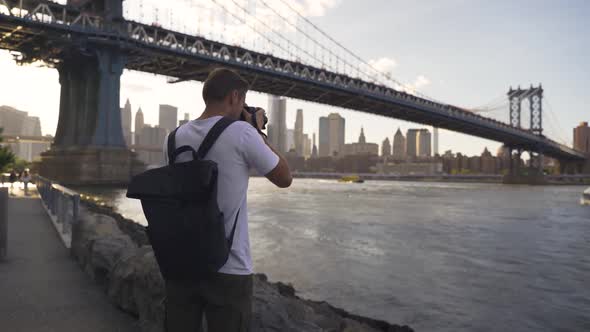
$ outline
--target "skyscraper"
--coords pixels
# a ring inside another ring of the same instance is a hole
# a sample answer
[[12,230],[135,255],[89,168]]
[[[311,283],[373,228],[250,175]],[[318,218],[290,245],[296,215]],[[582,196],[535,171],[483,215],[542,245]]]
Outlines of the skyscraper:
[[302,108],[297,110],[295,125],[294,126],[294,137],[295,149],[298,156],[303,156],[304,154],[304,150],[305,144],[303,130],[303,112]]
[[159,104],[159,127],[165,129],[167,133],[171,132],[177,127],[178,115],[178,108],[173,106],[164,104]]
[[367,143],[366,138],[364,134],[364,130],[361,126],[361,130],[358,141],[359,142],[355,143],[345,144],[343,149],[341,150],[340,155],[346,156],[355,155],[372,155],[377,156],[379,153],[379,145],[375,143]]
[[382,145],[381,154],[383,157],[387,157],[391,156],[391,144],[389,139],[388,137],[383,141]]
[[309,158],[310,157],[312,152],[312,148],[311,139],[310,139],[308,134],[304,134],[303,137],[303,143],[304,141],[303,148],[303,155],[305,158]]
[[287,140],[286,113],[286,99],[276,96],[269,96],[269,126],[268,133],[270,141],[280,153],[284,153],[288,151]]
[[417,143],[418,137],[418,129],[408,129],[406,136],[406,155],[409,159],[413,159],[417,157],[418,153],[418,141]]
[[135,117],[134,134],[135,134],[134,145],[140,145],[140,138],[141,132],[144,126],[144,120],[143,113],[140,107],[136,113]]
[[179,121],[179,126],[187,123],[190,122],[190,117],[189,113],[184,113],[184,119]]
[[573,148],[590,155],[590,127],[588,126],[588,122],[581,122],[580,125],[573,130],[574,141]]
[[132,114],[131,105],[129,99],[127,99],[125,104],[123,108],[119,109],[121,110],[121,119],[123,134],[127,146],[130,146],[132,144],[131,137]]
[[13,136],[25,135],[25,123],[28,117],[28,113],[8,106],[0,106],[0,125],[3,129],[3,134],[6,135],[15,135]]
[[[3,128],[3,135],[26,136],[42,136],[40,120],[37,116],[29,116],[27,112],[21,111],[8,106],[0,106],[0,128]],[[28,161],[32,161],[40,155],[40,153],[48,149],[51,144],[43,142],[41,143],[36,143],[24,141],[19,141],[14,143],[6,143],[17,157]]]
[[361,132],[359,136],[359,140],[358,143],[362,144],[366,143],[366,138],[364,133],[364,129],[365,128],[361,127]]
[[287,153],[288,152],[292,150],[295,150],[295,133],[294,129],[287,129],[286,149]]
[[316,143],[316,135],[317,134],[313,133],[313,140],[312,145],[311,158],[317,158],[318,156],[318,149]]
[[433,127],[433,151],[434,155],[440,154],[439,153],[439,128],[437,127]]
[[345,132],[345,119],[337,113],[332,113],[327,117],[320,117],[319,122],[319,156],[322,157],[339,155],[342,151],[344,146]]
[[146,150],[142,149],[138,151],[138,155],[139,159],[148,165],[162,165],[164,162],[163,151],[163,143],[167,134],[165,129],[158,126],[153,127],[149,125],[144,125],[138,135],[140,144],[143,147],[147,147],[151,149]]
[[417,146],[418,148],[417,155],[422,158],[431,157],[432,153],[432,136],[429,130],[427,129],[421,129],[418,131],[417,142]]

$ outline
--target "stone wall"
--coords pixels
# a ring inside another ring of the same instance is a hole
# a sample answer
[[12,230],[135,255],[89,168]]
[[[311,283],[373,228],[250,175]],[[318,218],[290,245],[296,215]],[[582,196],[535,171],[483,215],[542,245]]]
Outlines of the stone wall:
[[[145,234],[140,234],[142,226],[136,224],[124,226],[128,221],[111,211],[111,216],[95,212],[100,208],[84,207],[79,221],[73,228],[71,254],[78,262],[86,273],[102,287],[114,305],[138,318],[143,332],[163,332],[165,287],[151,246],[145,242]],[[301,299],[295,295],[295,290],[290,285],[269,282],[264,274],[256,274],[254,280],[254,294],[252,331],[372,331],[409,332],[414,330],[406,326],[392,325],[386,322],[350,314],[327,303]]]

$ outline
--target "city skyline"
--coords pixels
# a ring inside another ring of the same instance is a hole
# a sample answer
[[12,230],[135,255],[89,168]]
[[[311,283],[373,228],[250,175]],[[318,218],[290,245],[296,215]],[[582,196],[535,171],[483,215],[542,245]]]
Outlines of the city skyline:
[[[590,52],[582,32],[584,19],[590,11],[590,4],[580,1],[574,1],[565,6],[549,2],[531,13],[528,0],[517,3],[502,1],[492,3],[452,1],[444,5],[431,1],[413,4],[404,4],[397,10],[400,4],[383,2],[366,5],[344,0],[324,4],[322,10],[311,16],[314,20],[321,18],[321,27],[381,70],[403,82],[416,83],[419,91],[449,103],[470,107],[483,105],[496,98],[504,98],[509,86],[544,83],[547,109],[559,114],[559,137],[551,137],[572,146],[571,128],[586,119],[581,118],[588,98],[583,88],[589,83],[585,61]],[[54,135],[59,106],[59,84],[56,69],[39,68],[35,65],[18,67],[7,52],[0,52],[0,70],[13,80],[6,88],[4,98],[0,103],[22,109],[42,119],[44,134]],[[145,113],[146,122],[156,123],[158,104],[175,104],[181,112],[189,112],[194,119],[204,108],[199,94],[202,84],[191,82],[167,84],[165,77],[126,71],[122,77],[121,106],[127,98],[141,102],[134,105],[141,106]],[[308,132],[318,132],[317,118],[337,111],[352,122],[360,122],[373,129],[366,139],[379,143],[391,128],[401,127],[404,132],[416,124],[290,99],[294,109],[299,108],[306,110],[304,125]],[[501,144],[447,131],[440,129],[440,152],[450,148],[474,155],[486,146],[493,150]],[[362,20],[351,22],[347,19],[356,12],[381,21],[380,25],[365,24]],[[250,92],[249,104],[265,106],[266,95]],[[552,133],[550,126],[557,126],[555,119],[546,115],[546,133]],[[407,27],[399,23],[418,19],[424,23],[417,27]],[[495,116],[507,123],[508,109],[501,109]],[[519,38],[504,38],[513,31],[519,31]],[[526,24],[517,18],[525,11],[528,19]],[[503,17],[504,24],[498,25],[491,17]],[[457,21],[451,18],[459,14],[470,19]],[[287,122],[292,124],[296,114],[287,114]],[[346,136],[346,141],[352,142],[356,139],[352,133]],[[339,28],[344,22],[350,27],[346,32]],[[27,91],[35,91],[37,98],[29,98]],[[369,40],[387,40],[387,43],[369,43]],[[545,40],[551,40],[553,47],[546,48]],[[378,4],[383,10],[376,12],[372,9]],[[385,11],[390,16],[388,20],[382,20]],[[384,31],[396,31],[385,38]],[[472,30],[472,26],[478,26],[477,34]],[[476,25],[472,21],[477,17],[480,24]],[[565,33],[571,38],[558,38]],[[524,45],[517,40],[528,40]],[[363,38],[369,34],[376,38]],[[444,39],[445,47],[440,46]]]

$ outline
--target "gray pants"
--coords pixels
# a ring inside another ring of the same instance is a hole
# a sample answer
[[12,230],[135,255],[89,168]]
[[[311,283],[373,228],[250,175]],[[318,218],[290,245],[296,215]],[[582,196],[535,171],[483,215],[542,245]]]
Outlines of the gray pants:
[[204,313],[206,319],[208,332],[245,332],[250,331],[250,323],[252,312],[253,280],[252,275],[235,275],[215,273],[209,279],[194,282],[166,281],[166,332],[202,332],[202,318]]

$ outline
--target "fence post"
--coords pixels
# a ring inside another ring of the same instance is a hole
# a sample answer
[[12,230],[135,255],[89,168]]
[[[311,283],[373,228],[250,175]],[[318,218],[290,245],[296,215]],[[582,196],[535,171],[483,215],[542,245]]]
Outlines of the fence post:
[[78,222],[79,212],[80,195],[79,194],[75,194],[77,195],[73,196],[73,204],[72,209],[73,207],[73,214],[72,225]]
[[7,253],[7,236],[8,210],[7,212],[8,204],[8,188],[0,188],[0,261],[5,260]]

